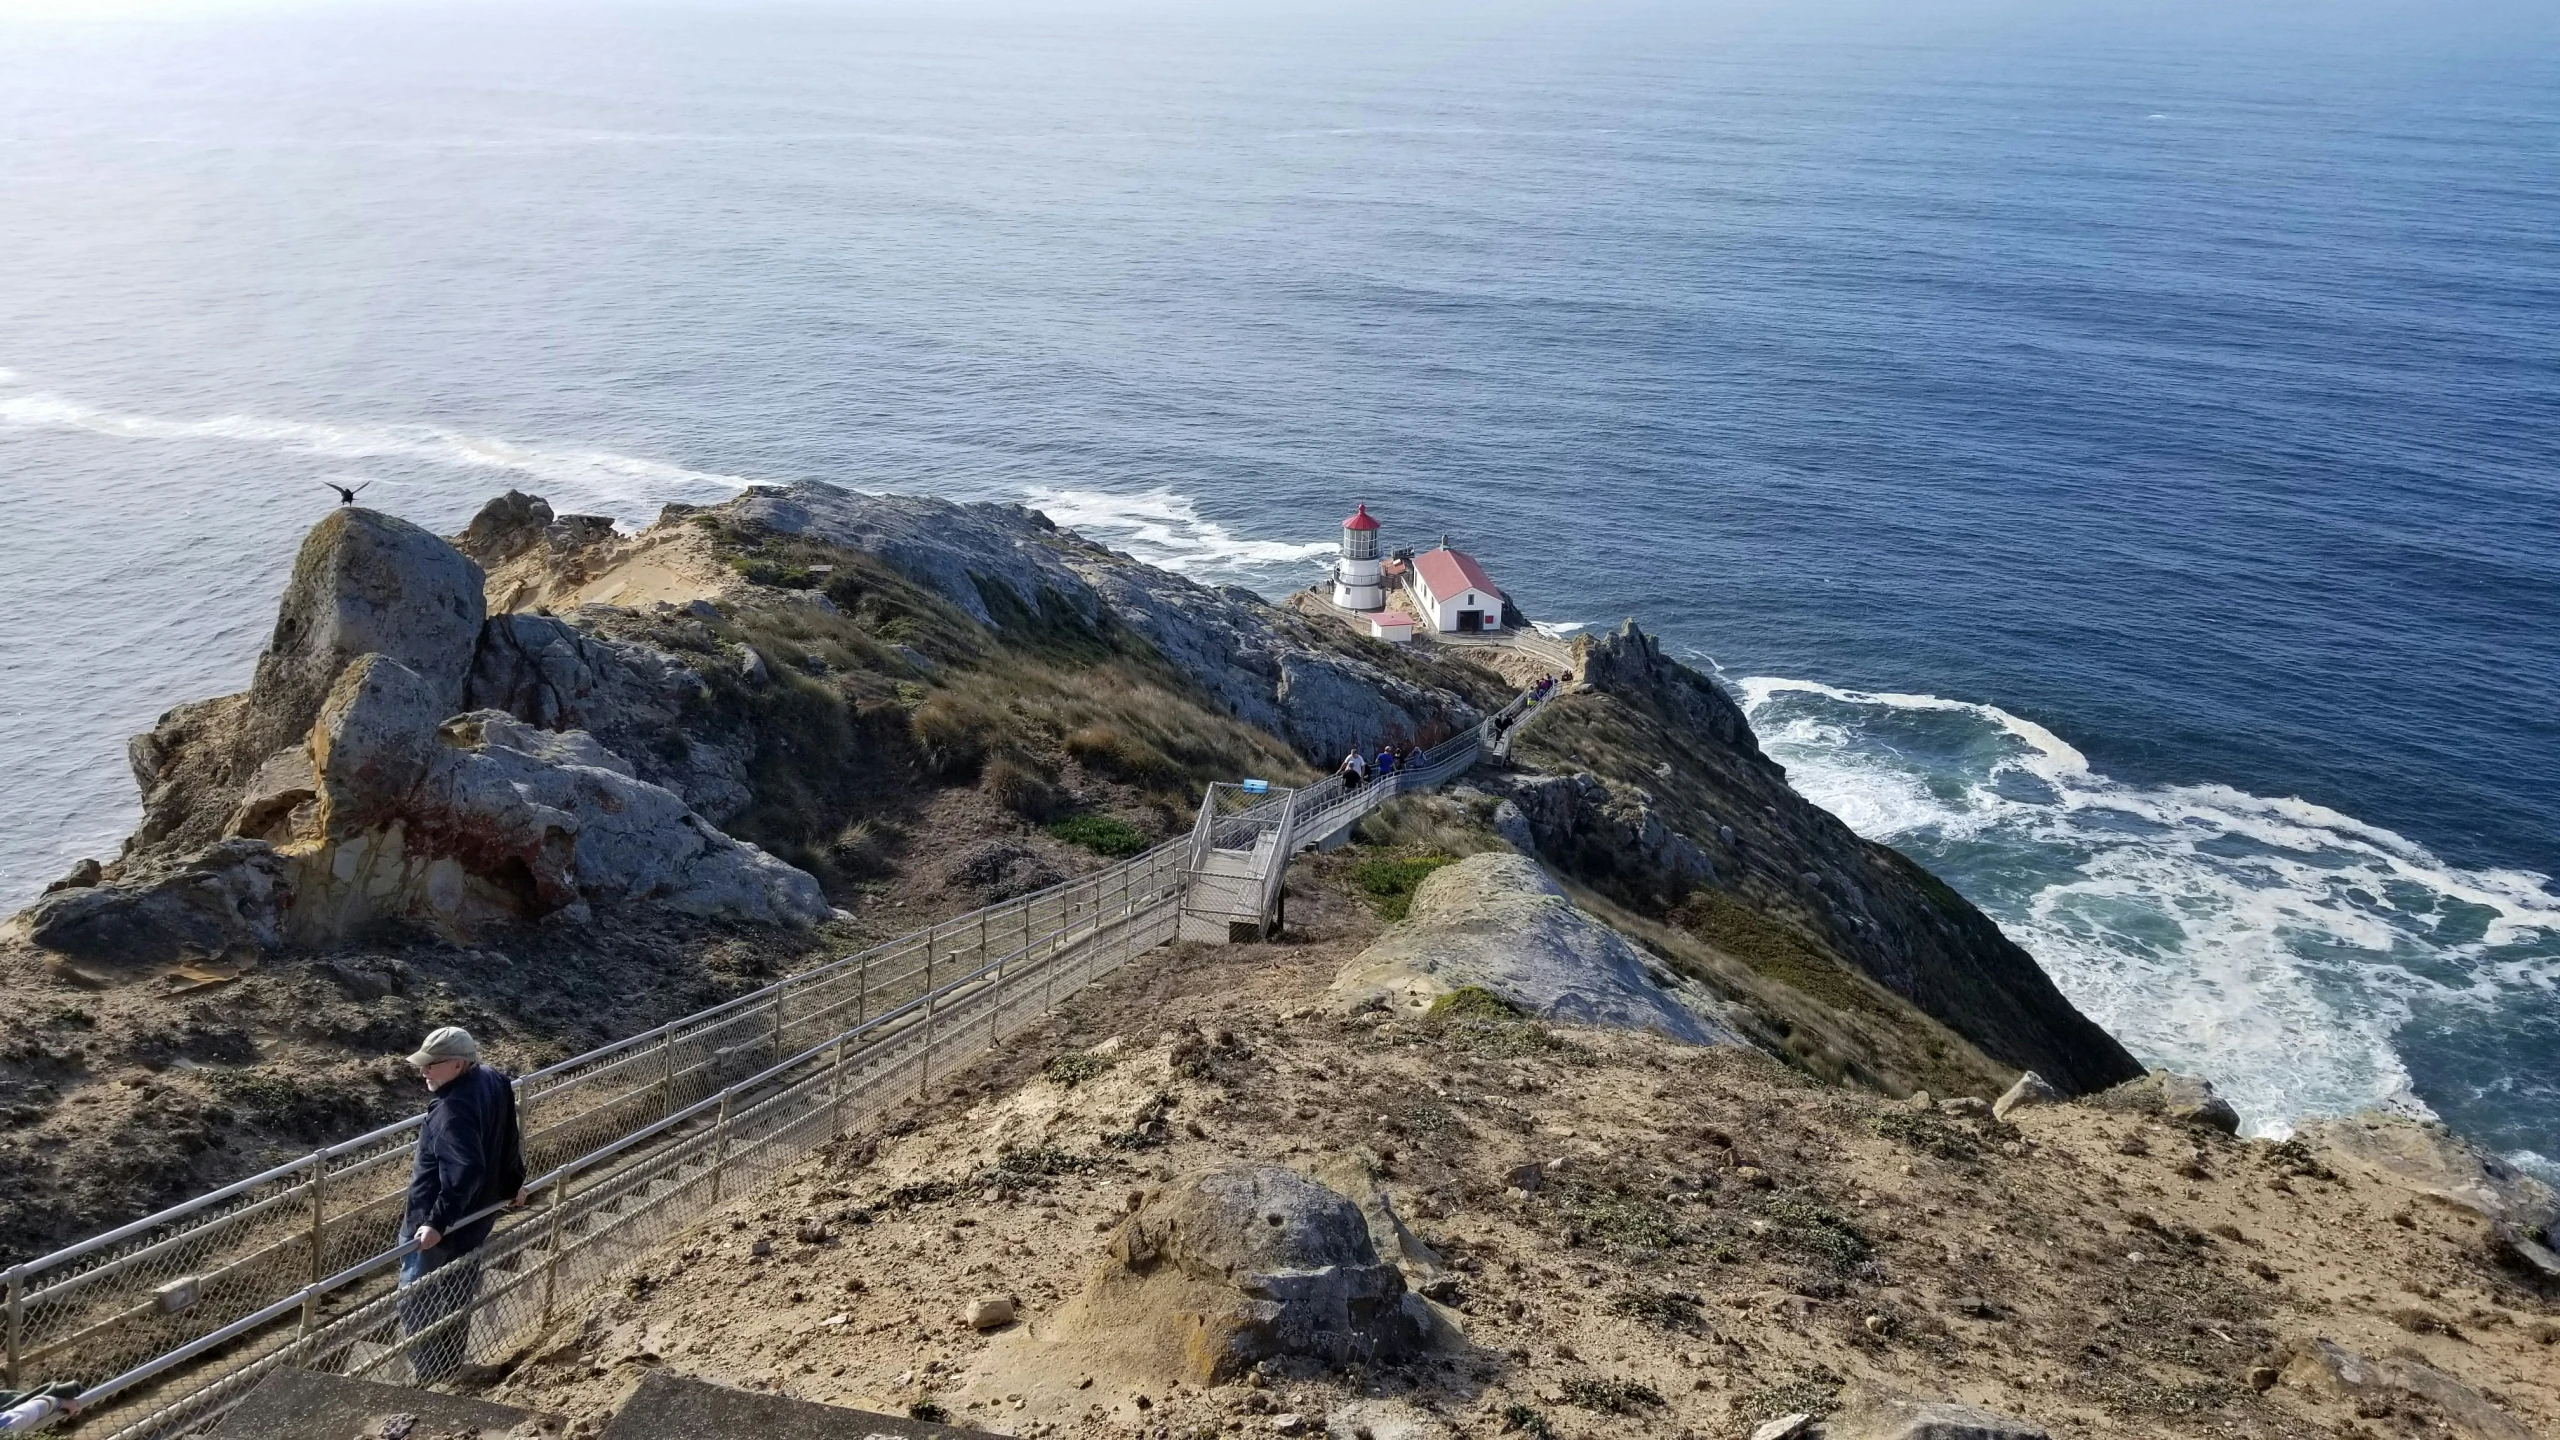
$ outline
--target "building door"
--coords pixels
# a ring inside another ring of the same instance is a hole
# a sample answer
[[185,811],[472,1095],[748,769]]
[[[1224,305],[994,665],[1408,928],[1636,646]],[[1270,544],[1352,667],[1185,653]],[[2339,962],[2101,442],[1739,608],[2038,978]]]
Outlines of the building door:
[[1483,629],[1483,612],[1479,610],[1459,610],[1456,615],[1456,630],[1461,633],[1480,633]]

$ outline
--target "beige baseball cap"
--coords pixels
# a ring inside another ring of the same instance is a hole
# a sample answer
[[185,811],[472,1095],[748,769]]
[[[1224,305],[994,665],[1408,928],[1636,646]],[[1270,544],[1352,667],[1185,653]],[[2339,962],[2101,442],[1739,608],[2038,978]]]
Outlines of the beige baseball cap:
[[467,1031],[458,1027],[442,1027],[428,1034],[417,1051],[406,1058],[413,1068],[422,1069],[434,1061],[452,1059],[478,1060],[480,1056],[479,1044]]

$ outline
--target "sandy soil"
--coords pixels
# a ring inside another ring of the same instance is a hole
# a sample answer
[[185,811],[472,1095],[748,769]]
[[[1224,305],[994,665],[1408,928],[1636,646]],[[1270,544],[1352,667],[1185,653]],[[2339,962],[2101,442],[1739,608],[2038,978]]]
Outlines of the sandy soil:
[[[1972,1401],[2041,1422],[2057,1437],[2461,1434],[2422,1399],[2344,1399],[2273,1378],[2285,1341],[2320,1334],[2371,1357],[2406,1353],[2464,1381],[2544,1435],[2560,1433],[2560,1311],[2491,1262],[2477,1216],[2326,1168],[2316,1154],[2067,1105],[2018,1112],[2014,1127],[1817,1085],[1755,1053],[1685,1048],[1647,1035],[1344,1017],[1321,1005],[1323,986],[1378,926],[1344,882],[1345,864],[1318,859],[1293,872],[1292,937],[1281,945],[1160,949],[1080,996],[924,1107],[718,1215],[527,1355],[493,1396],[599,1422],[648,1366],[879,1411],[937,1404],[956,1422],[1020,1436],[1274,1433],[1292,1415],[1348,1435],[1740,1436],[1759,1420],[1870,1388]],[[1407,1271],[1464,1335],[1424,1362],[1333,1375],[1274,1365],[1238,1384],[1195,1389],[1068,1322],[1133,1198],[1181,1173],[1242,1157],[1328,1173],[1366,1166],[1442,1263]],[[980,1334],[960,1317],[982,1295],[1016,1298],[1023,1322]]]

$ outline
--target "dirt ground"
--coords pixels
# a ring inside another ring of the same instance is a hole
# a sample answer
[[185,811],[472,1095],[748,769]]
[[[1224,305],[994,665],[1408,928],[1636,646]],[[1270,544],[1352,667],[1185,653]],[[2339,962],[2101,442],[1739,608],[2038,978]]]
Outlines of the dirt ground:
[[[2329,1170],[2314,1152],[2067,1105],[2020,1110],[2013,1126],[1819,1085],[1752,1051],[1690,1049],[1649,1035],[1557,1029],[1517,1020],[1384,1021],[1323,1004],[1326,982],[1380,927],[1335,857],[1293,870],[1290,935],[1279,944],[1159,949],[1085,992],[924,1106],[715,1216],[569,1325],[532,1345],[492,1397],[563,1413],[591,1430],[652,1365],[724,1383],[899,1414],[921,1405],[996,1434],[1198,1436],[1320,1426],[1370,1436],[1741,1436],[1766,1417],[1825,1407],[1862,1387],[1971,1401],[2044,1424],[2056,1438],[2406,1436],[2462,1433],[2422,1399],[2354,1400],[2271,1380],[2285,1341],[2321,1335],[2368,1356],[2410,1355],[2464,1381],[2544,1435],[2560,1434],[2560,1308],[2496,1267],[2472,1214]],[[1135,1197],[1181,1173],[1240,1159],[1371,1173],[1442,1263],[1407,1271],[1462,1335],[1424,1361],[1333,1374],[1269,1364],[1241,1382],[1204,1389],[1124,1363],[1066,1319]],[[1013,1297],[1021,1322],[981,1334],[961,1314],[984,1296]]]

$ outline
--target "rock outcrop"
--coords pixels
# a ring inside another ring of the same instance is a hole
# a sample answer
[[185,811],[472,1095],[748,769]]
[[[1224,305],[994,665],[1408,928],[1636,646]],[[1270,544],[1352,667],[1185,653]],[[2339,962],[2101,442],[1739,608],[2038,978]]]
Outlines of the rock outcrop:
[[567,914],[583,919],[594,903],[653,902],[682,912],[797,925],[820,923],[833,913],[814,878],[716,830],[670,791],[634,777],[629,766],[582,731],[539,731],[501,712],[482,711],[440,721],[424,682],[397,663],[369,655],[347,669],[314,730],[312,745],[322,798],[313,828],[281,848],[293,868],[291,931],[302,939],[338,935],[378,919],[403,919],[462,937],[486,926]]
[[1349,749],[1392,741],[1429,744],[1476,722],[1480,713],[1462,693],[1419,682],[1362,655],[1350,637],[1234,588],[1213,589],[1083,540],[1024,507],[861,493],[806,482],[786,489],[757,488],[731,508],[740,522],[871,554],[990,627],[1016,615],[1087,626],[1117,624],[1143,638],[1232,717],[1280,736],[1306,758],[1328,766]]
[[1408,1013],[1426,1012],[1438,998],[1466,986],[1480,987],[1541,1018],[1560,1023],[1650,1030],[1695,1044],[1743,1043],[1714,1016],[1712,1000],[1701,991],[1679,985],[1617,932],[1583,914],[1533,860],[1499,852],[1476,855],[1431,873],[1414,892],[1409,916],[1341,970],[1331,992],[1352,1007],[1382,1003]]
[[1741,711],[1709,678],[1663,655],[1659,642],[1631,623],[1580,644],[1580,686],[1554,700],[1514,746],[1513,759],[1529,774],[1478,782],[1514,803],[1540,856],[1614,900],[1685,926],[1706,942],[1784,975],[1813,966],[1851,966],[1964,1038],[2001,1066],[2035,1070],[2065,1095],[2092,1092],[2142,1075],[2142,1066],[2115,1039],[2075,1009],[2033,959],[1969,902],[1892,848],[1865,840],[1789,787],[1783,769],[1761,752]]
[[145,810],[128,852],[163,858],[197,850],[222,837],[242,787],[278,756],[301,748],[338,673],[361,654],[382,654],[427,677],[448,714],[458,709],[486,613],[480,568],[437,536],[399,518],[357,507],[341,507],[312,528],[300,548],[271,636],[246,695],[177,707],[128,748]]
[[2400,1395],[2420,1397],[2442,1413],[2452,1428],[2473,1440],[2535,1440],[2532,1429],[2476,1390],[2412,1354],[2395,1354],[2376,1361],[2324,1337],[2303,1335],[2287,1343],[2281,1368],[2282,1383],[2334,1398],[2367,1403]]
[[730,737],[711,735],[687,720],[706,692],[701,675],[677,658],[651,646],[618,640],[552,615],[514,612],[491,616],[484,627],[463,700],[464,710],[501,710],[543,730],[587,730],[644,778],[679,794],[704,818],[720,824],[751,800],[747,753]]
[[2154,1071],[2090,1097],[2093,1103],[2102,1108],[2208,1127],[2226,1134],[2237,1134],[2241,1120],[2235,1108],[2216,1092],[2210,1080],[2166,1071]]
[[[547,615],[485,615],[481,566],[442,539],[393,516],[342,506],[313,528],[300,549],[272,636],[247,693],[178,707],[129,747],[146,814],[121,859],[86,885],[49,894],[16,923],[31,942],[89,967],[146,968],[293,942],[322,943],[377,920],[403,919],[460,939],[487,925],[586,913],[596,903],[647,902],[694,914],[806,926],[832,914],[814,878],[720,832],[676,791],[648,779],[579,724],[589,723],[649,756],[661,773],[723,807],[745,802],[742,759],[682,740],[678,716],[702,688],[697,676],[659,652],[583,633]],[[559,530],[538,501],[541,514],[482,516],[480,543],[499,555],[526,526]]]
[[1114,1237],[1112,1259],[1086,1295],[1086,1325],[1169,1329],[1195,1384],[1229,1381],[1260,1361],[1288,1356],[1334,1366],[1402,1358],[1421,1351],[1433,1332],[1428,1309],[1408,1291],[1397,1267],[1380,1259],[1359,1205],[1294,1171],[1271,1165],[1235,1164],[1186,1177],[1149,1196]]

